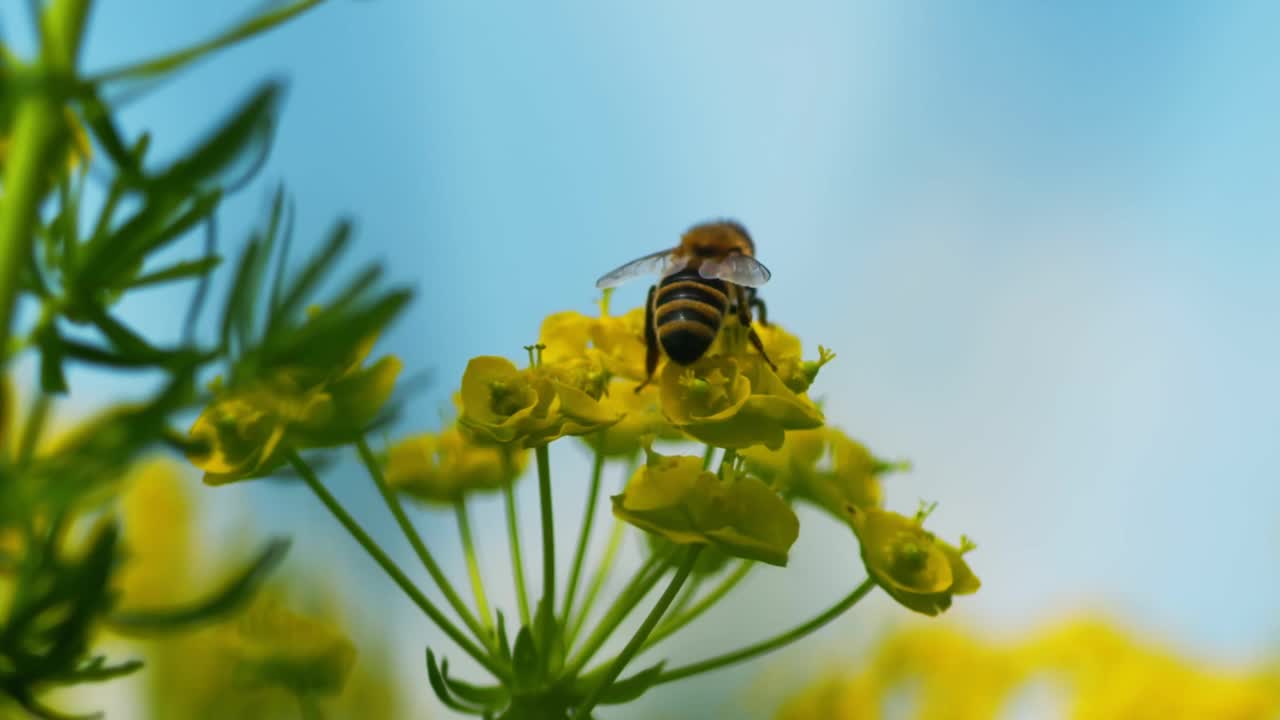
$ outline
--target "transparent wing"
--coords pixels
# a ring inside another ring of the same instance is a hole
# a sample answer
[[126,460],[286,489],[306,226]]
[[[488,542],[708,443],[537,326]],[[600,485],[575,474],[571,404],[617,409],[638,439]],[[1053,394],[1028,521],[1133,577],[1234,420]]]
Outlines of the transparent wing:
[[702,277],[710,279],[719,279],[742,286],[751,287],[759,287],[767,283],[771,276],[771,272],[762,264],[749,255],[733,254],[720,259],[710,260],[704,260],[699,267],[699,273]]
[[615,287],[633,278],[645,275],[666,275],[682,269],[687,263],[685,259],[674,255],[674,250],[666,249],[636,259],[621,266],[599,278],[596,282],[596,287],[601,289]]

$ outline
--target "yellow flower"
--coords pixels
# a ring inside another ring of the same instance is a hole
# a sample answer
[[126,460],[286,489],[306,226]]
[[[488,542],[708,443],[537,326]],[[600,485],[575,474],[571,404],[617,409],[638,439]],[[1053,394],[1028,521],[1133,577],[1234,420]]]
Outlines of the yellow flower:
[[600,402],[606,411],[621,416],[621,420],[599,432],[584,435],[583,440],[592,448],[608,457],[631,457],[641,449],[647,439],[679,440],[684,436],[667,421],[662,412],[660,394],[657,387],[647,386],[639,392],[635,392],[635,384],[629,380],[615,379],[608,387],[606,393]]
[[545,319],[540,330],[539,343],[545,346],[542,356],[543,365],[554,366],[570,364],[590,355],[611,377],[620,377],[639,382],[645,379],[645,365],[646,347],[644,331],[644,307],[636,308],[620,316],[609,315],[608,300],[610,291],[606,291],[600,302],[600,317],[592,317],[573,311],[554,313]]
[[603,429],[617,422],[620,416],[610,412],[586,391],[570,384],[571,379],[557,368],[535,368],[522,371],[504,357],[482,356],[471,359],[464,373],[459,400],[462,409],[458,424],[481,442],[504,444],[516,442],[528,447],[545,444],[565,435],[582,435]]
[[667,457],[646,449],[648,460],[631,478],[623,494],[612,497],[614,514],[621,519],[678,544],[706,544],[728,555],[758,560],[775,565],[786,565],[788,550],[798,536],[798,520],[788,504],[759,479],[729,472],[723,480],[713,473],[702,470],[702,458],[687,456]]
[[528,452],[504,446],[483,446],[475,444],[455,427],[451,427],[438,434],[423,434],[406,438],[390,448],[386,468],[386,477],[389,485],[424,501],[450,504],[470,492],[499,489],[509,484],[521,475],[528,461]]
[[911,518],[889,511],[849,506],[850,523],[860,543],[862,557],[868,573],[884,590],[905,607],[927,615],[936,615],[949,608],[953,594],[974,594],[981,584],[961,556],[972,548],[964,541],[959,549],[940,541],[922,527],[924,511]]
[[355,660],[355,647],[337,628],[292,612],[273,602],[260,602],[250,609],[238,620],[227,627],[223,638],[224,648],[230,660],[234,682],[245,687],[277,686],[302,694],[338,694]]
[[183,486],[180,470],[168,461],[152,460],[132,471],[121,500],[124,545],[128,548],[127,559],[117,578],[124,606],[158,607],[173,602],[175,593],[189,584],[197,534],[196,519],[191,500]]
[[397,357],[388,356],[365,368],[362,363],[372,344],[371,338],[354,349],[352,362],[332,373],[305,367],[279,369],[248,387],[225,392],[215,386],[215,399],[196,420],[189,433],[199,446],[187,452],[190,461],[205,472],[205,483],[216,485],[267,475],[283,463],[289,452],[310,447],[331,447],[353,441],[363,433],[389,398],[402,365]]
[[796,497],[808,500],[843,519],[850,504],[860,508],[876,508],[881,506],[883,498],[880,476],[889,471],[906,469],[907,463],[891,463],[876,458],[865,447],[836,428],[824,427],[811,430],[794,431],[787,434],[784,446],[777,451],[757,446],[740,451],[747,468]]
[[786,431],[817,428],[823,424],[823,416],[812,402],[788,389],[766,364],[758,360],[710,355],[687,367],[669,362],[659,380],[664,413],[671,422],[693,438],[718,447],[739,449],[760,445],[776,450],[783,446]]

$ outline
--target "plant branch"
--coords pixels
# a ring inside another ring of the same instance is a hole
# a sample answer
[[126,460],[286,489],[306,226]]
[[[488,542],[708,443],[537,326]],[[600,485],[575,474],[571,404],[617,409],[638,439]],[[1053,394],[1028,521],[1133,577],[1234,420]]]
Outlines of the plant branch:
[[799,639],[822,627],[852,607],[875,587],[874,581],[868,578],[851,593],[826,611],[809,621],[769,639],[738,650],[727,653],[695,663],[663,672],[659,677],[656,684],[668,683],[715,670],[765,654]]
[[325,507],[413,602],[460,647],[483,667],[499,679],[506,680],[508,675],[483,649],[477,646],[442,613],[413,583],[390,557],[347,512],[322,484],[310,467],[295,451],[289,454],[290,463]]

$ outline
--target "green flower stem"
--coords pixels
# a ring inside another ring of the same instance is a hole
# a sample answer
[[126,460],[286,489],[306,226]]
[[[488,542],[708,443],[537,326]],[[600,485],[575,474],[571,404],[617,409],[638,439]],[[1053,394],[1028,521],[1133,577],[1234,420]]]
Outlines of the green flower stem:
[[361,436],[356,444],[362,462],[399,527],[423,565],[450,605],[477,639],[488,647],[493,645],[494,635],[472,615],[466,604],[430,553],[422,538],[409,519],[398,496],[387,483],[381,467],[365,439]]
[[578,709],[574,716],[575,720],[585,720],[590,717],[590,712],[602,696],[619,676],[634,656],[641,651],[646,640],[678,593],[691,572],[702,549],[703,545],[694,545],[687,550],[684,560],[665,591],[626,646],[613,662],[604,677]]
[[713,460],[715,450],[716,450],[715,446],[708,444],[704,452],[702,464],[702,469],[706,470],[710,467]]
[[730,448],[725,450],[721,460],[717,474],[719,476],[723,479],[726,468],[732,468],[737,458],[737,450]]
[[543,571],[542,597],[539,606],[548,615],[554,615],[556,590],[555,583],[556,578],[555,557],[554,522],[548,445],[542,444],[535,449],[539,487],[542,535]]
[[48,393],[41,392],[37,395],[32,407],[27,410],[25,421],[16,455],[16,463],[24,466],[32,457],[45,428],[52,402],[52,398]]
[[625,524],[615,519],[608,544],[594,575],[583,601],[582,605],[579,609],[566,638],[566,647],[572,648],[573,644],[587,619],[601,590],[611,574],[612,568],[624,536]]
[[133,77],[151,77],[173,71],[201,58],[208,53],[239,42],[271,29],[304,12],[322,3],[325,0],[298,0],[285,6],[268,11],[211,39],[188,48],[148,60],[108,70],[93,77],[91,81],[95,83]]
[[603,645],[634,608],[649,592],[666,571],[669,555],[651,554],[619,596],[615,602],[572,660],[566,673],[566,677],[575,677]]
[[566,591],[564,606],[561,614],[563,626],[568,627],[576,594],[587,547],[592,531],[605,459],[602,453],[596,452],[590,486],[585,509],[584,518]]
[[[0,186],[5,190],[0,199],[0,358],[7,358],[10,348],[11,325],[18,294],[18,286],[21,270],[29,254],[44,193],[68,141],[63,105],[46,90],[23,95],[14,109],[9,140],[10,154],[6,161]],[[52,0],[41,21],[42,39],[40,73],[49,76],[70,76],[74,73],[85,23],[91,4],[90,0]]]
[[755,566],[754,561],[745,560],[740,563],[736,569],[705,597],[686,612],[680,613],[673,612],[669,620],[658,627],[648,640],[645,647],[651,647],[667,637],[675,633],[700,616],[717,603],[743,580]]
[[436,607],[413,583],[389,556],[350,515],[321,483],[309,465],[294,451],[289,454],[290,463],[325,507],[413,602],[461,648],[494,676],[505,681],[510,676],[483,649],[477,646]]
[[670,670],[661,674],[655,684],[668,683],[715,670],[763,655],[797,640],[822,627],[852,607],[875,587],[874,581],[868,578],[851,593],[826,611],[809,621],[775,637],[738,650],[717,656],[706,660]]
[[468,513],[464,499],[460,497],[454,503],[455,513],[461,541],[465,555],[478,614],[486,632],[486,637],[493,637],[494,628],[492,616],[486,595],[472,535]]
[[528,626],[531,622],[531,615],[525,581],[517,514],[515,504],[513,483],[508,483],[503,487],[512,567],[520,617],[523,625]]

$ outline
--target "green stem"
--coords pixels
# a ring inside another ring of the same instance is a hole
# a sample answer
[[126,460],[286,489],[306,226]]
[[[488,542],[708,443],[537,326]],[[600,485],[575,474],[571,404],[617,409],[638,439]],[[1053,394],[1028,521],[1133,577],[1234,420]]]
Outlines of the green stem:
[[511,558],[519,612],[523,626],[530,626],[531,618],[528,597],[526,589],[517,514],[514,497],[514,482],[505,484],[503,489]]
[[317,702],[311,697],[299,691],[296,695],[302,720],[324,720],[324,715]]
[[392,514],[402,533],[409,542],[415,553],[449,604],[476,638],[488,647],[492,645],[493,635],[471,613],[466,604],[429,551],[420,535],[408,517],[398,496],[388,485],[381,467],[365,439],[361,436],[356,444],[360,458],[385,504]]
[[554,523],[548,446],[544,444],[538,446],[535,450],[537,466],[541,516],[543,566],[542,598],[538,606],[549,615],[554,614],[556,586]]
[[571,648],[589,615],[599,594],[611,574],[614,562],[621,546],[625,530],[625,524],[615,519],[608,544],[594,575],[583,601],[566,639],[566,646]]
[[460,497],[454,503],[455,513],[470,577],[474,597],[477,607],[477,611],[486,631],[486,636],[491,636],[493,632],[493,621],[485,590],[472,535],[468,513],[464,499]]
[[561,614],[563,626],[567,627],[571,617],[572,609],[579,582],[586,551],[593,525],[605,459],[603,453],[596,451],[582,528],[579,536],[569,580],[567,585],[564,606]]
[[569,664],[566,677],[575,677],[603,645],[634,608],[649,592],[666,571],[669,555],[651,554],[619,595],[618,598]]
[[646,648],[651,647],[667,637],[675,633],[700,616],[717,603],[744,579],[754,566],[754,562],[745,560],[711,592],[685,613],[673,613],[669,620],[656,629],[646,644]]
[[52,402],[52,398],[48,393],[40,392],[37,396],[32,406],[28,410],[16,456],[16,462],[20,465],[26,464],[34,454],[45,428]]
[[[63,104],[45,91],[24,94],[13,110],[9,140],[10,154],[5,163],[0,200],[0,358],[7,359],[10,349],[11,326],[18,295],[20,273],[30,251],[40,207],[48,184],[54,176],[68,138]],[[89,0],[55,0],[49,5],[42,22],[41,73],[49,76],[74,74],[81,39],[90,4]]]
[[289,5],[266,12],[208,40],[187,48],[155,58],[108,70],[94,76],[90,82],[97,83],[131,77],[141,77],[152,76],[176,70],[200,58],[208,53],[236,43],[268,30],[320,4],[323,0],[299,0]]
[[479,664],[499,679],[506,680],[508,675],[483,649],[477,646],[442,613],[413,583],[390,557],[350,515],[320,482],[314,472],[295,451],[289,454],[290,463],[321,502],[346,530],[414,603],[446,634]]
[[713,460],[714,454],[716,447],[708,444],[704,452],[702,464],[702,469],[707,470],[710,466]]
[[703,545],[696,545],[688,549],[684,560],[665,591],[631,639],[611,665],[605,676],[578,709],[574,716],[575,720],[585,720],[590,717],[590,712],[602,696],[619,676],[631,660],[642,648],[646,640],[680,590],[691,572]]
[[656,684],[668,683],[715,670],[753,658],[789,644],[809,634],[825,625],[843,613],[859,601],[875,587],[874,581],[869,578],[860,585],[851,593],[829,609],[813,619],[775,637],[732,652],[726,653],[703,661],[666,671],[659,676]]

